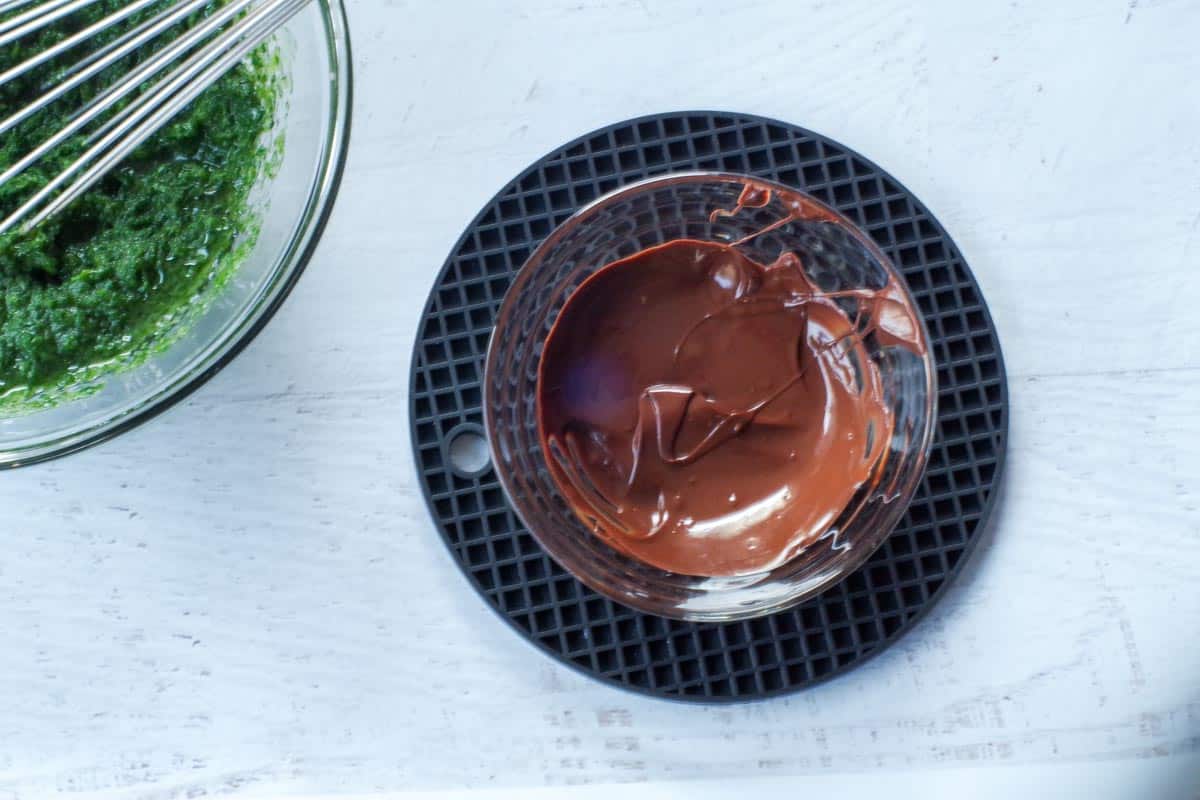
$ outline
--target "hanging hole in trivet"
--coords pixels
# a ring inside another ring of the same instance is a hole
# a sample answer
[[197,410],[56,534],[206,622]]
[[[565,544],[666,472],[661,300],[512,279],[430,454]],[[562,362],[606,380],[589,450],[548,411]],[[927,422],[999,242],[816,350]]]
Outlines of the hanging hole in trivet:
[[446,436],[446,461],[456,473],[463,477],[472,478],[480,476],[490,468],[491,462],[487,440],[483,429],[478,425],[471,423],[464,423],[452,429]]

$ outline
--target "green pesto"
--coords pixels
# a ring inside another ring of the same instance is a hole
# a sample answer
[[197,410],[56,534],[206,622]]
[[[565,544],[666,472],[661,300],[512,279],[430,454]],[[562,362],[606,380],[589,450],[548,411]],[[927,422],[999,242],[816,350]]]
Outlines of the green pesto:
[[[258,214],[250,196],[260,177],[274,167],[277,142],[270,141],[280,94],[276,56],[262,48],[198,97],[188,108],[77,201],[27,234],[11,233],[0,236],[0,415],[48,405],[96,384],[106,374],[134,366],[181,335],[249,251],[257,235]],[[72,110],[99,92],[124,70],[110,70],[0,138],[0,171],[13,163],[64,124]],[[121,6],[124,0],[104,0],[32,37],[0,49],[0,73]],[[0,216],[5,216],[83,152],[87,143],[75,139],[0,188]],[[71,61],[69,55],[0,87],[0,118],[4,118],[41,93]],[[126,70],[147,54],[138,53],[123,65]],[[106,39],[128,29],[119,25]],[[160,9],[153,5],[141,18]]]

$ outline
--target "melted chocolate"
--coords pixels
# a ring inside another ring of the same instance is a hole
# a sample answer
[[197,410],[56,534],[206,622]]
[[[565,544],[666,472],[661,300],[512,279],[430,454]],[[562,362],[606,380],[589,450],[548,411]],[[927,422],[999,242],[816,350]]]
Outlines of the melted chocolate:
[[[786,561],[826,532],[854,495],[881,468],[893,427],[878,370],[862,343],[872,332],[880,343],[924,352],[920,329],[906,295],[892,279],[885,288],[822,293],[807,276],[799,258],[789,251],[767,266],[748,259],[734,244],[684,239],[666,243],[607,265],[588,278],[568,299],[545,344],[539,374],[537,406],[541,439],[556,483],[577,514],[612,546],[643,562],[672,572],[701,576],[728,576],[768,570]],[[770,203],[772,188],[750,182],[733,210],[713,212],[715,217]],[[786,198],[794,218],[835,220],[827,210],[797,196]],[[858,309],[851,318],[842,305]]]

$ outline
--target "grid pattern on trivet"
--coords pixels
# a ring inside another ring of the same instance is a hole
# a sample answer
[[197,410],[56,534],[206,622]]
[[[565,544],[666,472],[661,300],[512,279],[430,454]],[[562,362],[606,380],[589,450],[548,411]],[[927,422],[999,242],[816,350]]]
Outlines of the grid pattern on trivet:
[[[628,688],[677,699],[708,701],[751,699],[797,690],[842,671],[891,642],[933,603],[964,563],[991,509],[1004,456],[1007,430],[1007,389],[999,343],[978,287],[957,248],[934,218],[905,188],[876,166],[838,143],[789,124],[748,115],[708,112],[680,112],[627,121],[589,134],[546,156],[505,187],[470,225],[448,259],[429,298],[414,351],[410,415],[417,468],[433,517],[457,562],[492,607],[532,641],[573,667]],[[684,170],[717,170],[747,173],[799,187],[836,208],[868,232],[903,274],[925,319],[938,369],[938,421],[926,473],[900,525],[865,565],[841,583],[796,608],[749,621],[720,624],[679,622],[633,611],[587,589],[552,561],[516,519],[491,468],[476,476],[455,472],[446,457],[450,432],[482,425],[482,371],[491,326],[512,277],[540,241],[578,207],[632,180]]]

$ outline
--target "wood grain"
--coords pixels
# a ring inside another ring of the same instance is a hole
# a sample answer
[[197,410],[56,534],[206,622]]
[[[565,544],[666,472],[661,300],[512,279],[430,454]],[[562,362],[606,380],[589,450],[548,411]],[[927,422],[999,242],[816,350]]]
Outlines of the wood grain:
[[[1125,775],[1131,797],[1145,776],[1192,767],[1200,750],[1200,413],[1200,318],[1190,311],[1200,291],[1200,107],[1184,98],[1200,65],[1190,34],[1200,25],[1200,7],[1188,2],[798,3],[568,2],[433,4],[358,0],[351,5],[358,82],[354,143],[342,195],[318,255],[285,308],[247,352],[184,405],[115,442],[56,463],[0,475],[0,798],[41,797],[56,791],[139,798],[529,786],[923,771],[991,765],[1149,764]],[[623,694],[560,667],[514,636],[469,589],[442,548],[415,485],[406,419],[408,360],[423,299],[460,229],[497,188],[543,152],[590,128],[642,113],[684,107],[725,107],[789,119],[846,142],[887,167],[922,198],[955,236],[986,289],[1011,374],[1012,429],[1007,480],[988,543],[942,604],[897,646],[844,677],[789,699],[727,708],[695,708]]]

